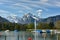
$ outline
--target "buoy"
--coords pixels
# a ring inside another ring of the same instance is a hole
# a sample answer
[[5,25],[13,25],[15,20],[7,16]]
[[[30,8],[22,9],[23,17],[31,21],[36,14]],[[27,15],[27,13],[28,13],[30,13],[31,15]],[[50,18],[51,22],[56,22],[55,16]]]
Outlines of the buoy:
[[32,40],[31,36],[30,38],[29,36],[28,40]]

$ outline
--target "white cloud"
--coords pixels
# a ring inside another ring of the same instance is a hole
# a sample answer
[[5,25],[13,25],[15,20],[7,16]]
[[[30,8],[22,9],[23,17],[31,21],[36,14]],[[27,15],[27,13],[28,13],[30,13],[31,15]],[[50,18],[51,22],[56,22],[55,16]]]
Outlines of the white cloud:
[[44,5],[48,7],[60,7],[60,1],[56,0],[52,0],[54,1],[51,0],[47,2],[44,4]]
[[12,6],[21,7],[25,9],[32,10],[32,8],[21,3],[14,3],[16,4],[12,4]]
[[[9,4],[9,7],[13,8],[11,9],[16,9],[22,7],[23,11],[25,8],[25,10],[29,10],[32,11],[34,9],[32,8],[31,7],[39,8],[43,8],[41,9],[47,10],[47,8],[41,6],[41,2],[43,4],[44,3],[48,1],[49,0],[42,0],[38,1],[26,0],[17,0],[17,2],[13,0],[4,0],[0,1],[1,2],[6,4],[3,5]],[[28,5],[25,5],[26,4]]]
[[9,14],[13,14],[9,12],[4,10],[0,10],[0,16],[5,17],[6,18]]
[[47,0],[41,0],[39,1],[43,4],[49,1]]
[[[0,0],[0,6],[3,5],[8,8],[9,10],[13,9],[13,11],[17,11],[12,13],[10,11],[0,10],[0,15],[1,15],[5,17],[7,15],[11,14],[14,15],[15,12],[17,14],[17,13],[21,15],[23,15],[24,13],[29,13],[30,12],[34,14],[34,12],[36,12],[36,10],[40,9],[43,10],[43,12],[48,12],[50,7],[52,8],[57,7],[57,8],[60,7],[60,1],[59,0]],[[42,12],[42,11],[41,11]]]
[[5,13],[9,13],[9,12],[4,10],[0,10],[0,14]]
[[10,14],[10,16],[18,16],[15,14]]
[[22,11],[18,11],[18,13],[25,13]]
[[55,2],[55,5],[59,7],[60,7],[60,2]]
[[[52,0],[54,1],[50,0],[37,0],[39,1],[35,0],[37,1],[33,0],[35,1],[31,0],[0,0],[0,4],[6,3],[4,4],[7,6],[6,4],[9,4],[8,8],[9,7],[10,8],[11,6],[11,9],[21,9],[19,8],[23,9],[20,11],[18,10],[18,12],[23,13],[23,10],[35,11],[33,10],[36,10],[32,8],[37,8],[35,9],[39,8],[40,8],[44,10],[48,11],[48,8],[46,7],[60,7],[60,2],[57,0]],[[5,12],[9,13],[11,12],[3,11],[3,12],[0,10],[3,14],[4,12],[7,13]]]
[[[47,6],[45,5],[50,6],[55,6],[60,7],[60,3],[59,0],[52,0],[54,1],[50,0],[37,0],[39,1],[35,0],[37,1],[29,0],[16,0],[18,1],[12,0],[0,0],[1,5],[3,3],[8,3],[6,4],[13,3],[10,5],[12,6],[12,4],[18,6],[21,6],[27,9],[32,9],[28,6],[23,5],[25,4],[26,4],[31,5],[29,4],[34,5],[42,6],[41,5]],[[22,5],[23,2],[24,4]],[[1,2],[2,2],[2,3],[1,4]]]
[[[45,7],[43,7],[39,4],[34,4],[34,2],[32,3],[16,3],[11,5],[11,7],[16,9],[22,7],[23,11],[24,9],[27,10],[31,10],[32,11],[34,7],[35,8],[40,8],[44,10],[49,10]],[[37,1],[37,3],[38,3],[38,2]],[[26,4],[26,5],[25,6],[25,4]],[[33,8],[32,8],[32,7],[33,7]]]
[[41,15],[43,10],[39,10],[41,9],[37,10],[38,16],[40,16]]

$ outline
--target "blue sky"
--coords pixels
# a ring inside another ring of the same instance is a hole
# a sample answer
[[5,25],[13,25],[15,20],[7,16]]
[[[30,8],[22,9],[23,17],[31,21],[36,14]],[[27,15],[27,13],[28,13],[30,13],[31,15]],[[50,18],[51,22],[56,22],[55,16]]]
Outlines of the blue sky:
[[51,16],[60,15],[60,0],[0,0],[0,16],[7,18],[6,17],[11,15],[14,16],[12,15],[16,15],[20,17],[21,17],[25,14],[27,13],[31,13],[37,16],[38,12],[38,10],[42,10],[41,13],[40,17],[45,18]]

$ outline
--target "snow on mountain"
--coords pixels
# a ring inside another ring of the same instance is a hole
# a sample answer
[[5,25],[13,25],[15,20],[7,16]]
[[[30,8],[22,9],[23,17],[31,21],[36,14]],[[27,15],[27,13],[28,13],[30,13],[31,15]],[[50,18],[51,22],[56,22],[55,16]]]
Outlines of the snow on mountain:
[[[34,21],[35,20],[39,19],[35,16],[30,13],[26,13],[28,14],[23,14],[25,15],[21,18],[15,15],[13,16],[8,16],[7,19],[11,22],[24,24],[29,23],[33,23]],[[33,18],[35,17],[36,19]]]
[[20,17],[13,15],[12,16],[8,16],[7,19],[11,22],[18,23],[20,19]]

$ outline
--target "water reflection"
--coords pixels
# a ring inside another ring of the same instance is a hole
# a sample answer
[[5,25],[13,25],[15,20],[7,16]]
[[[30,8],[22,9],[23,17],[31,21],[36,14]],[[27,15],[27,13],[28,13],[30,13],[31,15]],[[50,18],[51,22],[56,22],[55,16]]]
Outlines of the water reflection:
[[[21,32],[23,31],[19,32],[14,32],[13,31],[6,33],[4,32],[0,32],[0,40],[28,40],[29,36],[30,37],[34,40],[34,35],[35,33],[27,32]],[[56,34],[52,34],[52,36],[50,33],[46,33],[40,34],[41,33],[37,33],[36,32],[36,36],[37,40],[57,40],[57,36],[56,38],[57,35]],[[60,34],[59,33],[59,35],[60,35]]]

